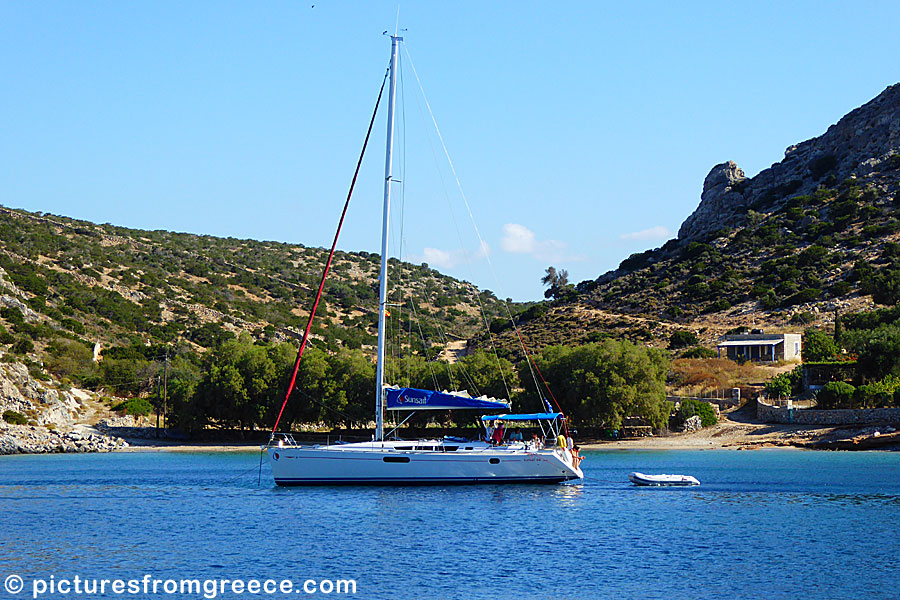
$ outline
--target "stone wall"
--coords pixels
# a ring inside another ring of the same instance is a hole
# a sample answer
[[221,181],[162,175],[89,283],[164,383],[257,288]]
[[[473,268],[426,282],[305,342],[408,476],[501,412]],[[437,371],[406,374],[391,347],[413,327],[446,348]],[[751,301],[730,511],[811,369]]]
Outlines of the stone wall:
[[827,410],[786,408],[773,406],[767,403],[762,399],[757,399],[757,419],[769,423],[788,423],[808,425],[827,426],[861,425],[866,424],[889,422],[900,422],[900,408],[854,409],[839,409]]
[[718,398],[698,397],[666,396],[667,401],[673,404],[678,404],[685,400],[695,400],[712,404],[717,406],[721,410],[725,410],[739,406],[740,402],[738,398]]

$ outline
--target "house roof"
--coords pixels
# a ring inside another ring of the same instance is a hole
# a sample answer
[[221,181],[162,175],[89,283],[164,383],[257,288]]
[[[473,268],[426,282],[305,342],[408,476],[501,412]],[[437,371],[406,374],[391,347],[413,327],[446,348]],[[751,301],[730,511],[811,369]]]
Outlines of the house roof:
[[774,339],[738,340],[728,340],[722,341],[717,344],[717,347],[744,346],[775,346],[784,342],[783,336],[782,338]]

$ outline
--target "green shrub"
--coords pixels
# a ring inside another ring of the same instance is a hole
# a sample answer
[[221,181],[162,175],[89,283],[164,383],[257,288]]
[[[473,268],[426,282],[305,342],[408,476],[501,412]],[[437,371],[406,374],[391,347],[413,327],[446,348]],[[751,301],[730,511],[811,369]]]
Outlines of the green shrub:
[[131,398],[112,407],[112,410],[117,411],[123,411],[130,415],[137,416],[147,416],[153,412],[153,406],[149,401],[143,398]]
[[872,299],[876,304],[887,305],[896,305],[900,299],[900,271],[896,270],[884,270],[877,273],[871,280],[871,287]]
[[810,311],[803,311],[792,314],[789,322],[792,324],[797,324],[799,325],[808,324],[818,319],[818,315]]
[[13,353],[20,354],[25,354],[30,353],[34,351],[34,346],[33,342],[29,339],[23,337],[14,343],[11,349]]
[[28,365],[28,371],[32,378],[37,379],[43,381],[49,381],[50,377],[37,363],[33,363]]
[[683,425],[686,420],[693,416],[699,415],[701,419],[701,423],[702,427],[709,427],[718,423],[715,412],[710,403],[692,399],[685,399],[680,404],[675,416],[678,425]]
[[844,281],[837,281],[829,290],[830,294],[834,297],[839,297],[847,295],[853,291],[853,286],[850,282]]
[[790,372],[780,374],[772,378],[766,382],[764,390],[768,397],[788,397],[799,390],[802,380],[802,367],[798,367]]
[[679,349],[698,345],[699,341],[698,337],[695,332],[684,330],[679,330],[671,333],[669,344],[669,349]]
[[26,416],[22,414],[12,410],[5,410],[2,415],[3,419],[8,423],[18,425],[24,425],[28,423],[28,420]]
[[853,397],[856,390],[853,386],[845,382],[829,382],[822,387],[817,396],[817,408],[825,409],[851,408],[853,405]]
[[857,387],[853,395],[853,408],[874,408],[891,406],[894,402],[895,393],[900,389],[900,378],[892,376],[887,376],[884,379],[866,384]]
[[686,350],[679,355],[679,358],[695,359],[716,358],[718,357],[718,352],[709,348],[697,346]]

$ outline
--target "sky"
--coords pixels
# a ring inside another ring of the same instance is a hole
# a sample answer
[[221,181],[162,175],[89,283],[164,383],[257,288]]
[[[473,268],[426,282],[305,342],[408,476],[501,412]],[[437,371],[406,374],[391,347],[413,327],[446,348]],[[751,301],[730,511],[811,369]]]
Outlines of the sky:
[[[549,265],[568,270],[572,282],[596,278],[632,254],[664,244],[697,206],[705,176],[715,164],[734,159],[749,177],[783,158],[786,147],[818,135],[845,114],[900,80],[900,3],[892,2],[494,2],[485,0],[427,2],[308,0],[301,2],[0,2],[0,205],[131,227],[329,247],[390,53],[388,32],[405,28],[398,93],[393,196],[392,255],[431,267],[518,301],[542,298],[541,276]],[[385,129],[383,111],[376,124],[339,247],[349,251],[380,251]],[[436,135],[419,82],[442,135]]]

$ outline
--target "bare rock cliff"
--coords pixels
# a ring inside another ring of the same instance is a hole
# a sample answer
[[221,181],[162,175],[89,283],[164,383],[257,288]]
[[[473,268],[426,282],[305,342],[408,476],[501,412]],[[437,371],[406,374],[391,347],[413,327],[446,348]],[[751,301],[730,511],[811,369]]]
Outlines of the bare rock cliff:
[[775,209],[792,196],[810,193],[823,183],[843,180],[852,175],[863,178],[876,176],[882,164],[893,154],[900,153],[900,83],[889,87],[874,99],[849,113],[820,136],[786,148],[784,159],[750,179],[745,179],[742,170],[732,161],[715,166],[705,180],[700,205],[685,221],[677,233],[680,240],[700,239],[723,228],[729,228],[742,224],[749,209],[763,211]]

